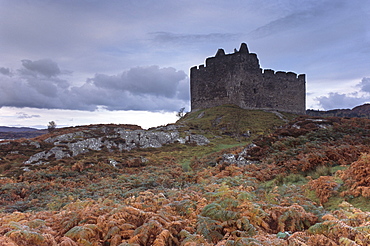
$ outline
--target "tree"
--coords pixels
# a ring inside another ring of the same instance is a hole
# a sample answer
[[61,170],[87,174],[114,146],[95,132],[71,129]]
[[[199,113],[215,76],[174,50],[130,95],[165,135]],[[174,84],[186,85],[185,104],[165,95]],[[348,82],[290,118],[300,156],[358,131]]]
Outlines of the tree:
[[182,118],[185,114],[184,110],[185,112],[185,107],[181,108],[177,113],[176,116],[180,118]]
[[54,131],[56,127],[56,123],[53,121],[52,121],[48,123],[48,131],[50,132]]

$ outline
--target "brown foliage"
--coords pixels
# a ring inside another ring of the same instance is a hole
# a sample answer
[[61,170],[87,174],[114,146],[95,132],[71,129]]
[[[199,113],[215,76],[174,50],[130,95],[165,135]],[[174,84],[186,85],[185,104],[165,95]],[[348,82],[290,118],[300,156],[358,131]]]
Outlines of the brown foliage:
[[370,197],[370,154],[366,153],[363,153],[358,160],[352,163],[348,169],[340,173],[340,177],[344,180],[346,185],[351,189],[342,193],[343,196],[348,195],[359,196],[361,195],[365,197]]
[[308,187],[312,190],[314,190],[317,196],[320,200],[320,204],[326,203],[331,196],[337,192],[334,190],[338,185],[334,180],[335,178],[331,176],[322,176],[317,179],[313,180],[312,180],[308,183]]
[[289,231],[293,232],[297,231],[301,231],[307,229],[317,221],[317,217],[314,214],[306,212],[302,206],[296,205],[292,205],[290,206],[276,206],[271,208],[267,210],[271,218],[270,227],[275,233],[280,232]]

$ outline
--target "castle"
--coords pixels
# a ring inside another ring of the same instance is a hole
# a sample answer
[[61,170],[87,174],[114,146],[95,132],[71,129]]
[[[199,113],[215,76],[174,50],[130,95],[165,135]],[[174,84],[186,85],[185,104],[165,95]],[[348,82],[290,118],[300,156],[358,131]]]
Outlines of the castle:
[[205,65],[196,66],[191,68],[190,73],[191,103],[192,110],[197,109],[213,107],[228,104],[234,104],[245,109],[250,109],[273,110],[301,114],[305,114],[305,97],[306,93],[305,84],[305,74],[298,75],[292,72],[284,72],[267,69],[263,70],[260,68],[259,61],[256,54],[249,52],[246,44],[242,43],[238,52],[236,48],[232,54],[225,54],[224,49],[219,49],[214,57],[207,58]]

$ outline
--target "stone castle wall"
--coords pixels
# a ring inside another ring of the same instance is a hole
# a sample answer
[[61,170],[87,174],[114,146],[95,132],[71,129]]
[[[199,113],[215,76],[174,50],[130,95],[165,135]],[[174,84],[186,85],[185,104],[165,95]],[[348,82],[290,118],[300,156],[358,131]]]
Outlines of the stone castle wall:
[[238,51],[231,54],[225,54],[224,50],[219,49],[215,57],[207,58],[205,65],[196,66],[191,68],[190,73],[191,97],[191,104],[192,110],[202,108],[206,108],[228,104],[234,104],[246,109],[256,109],[275,110],[300,114],[305,114],[305,75],[300,75],[290,72],[277,72],[268,69],[264,70],[260,69],[259,61],[256,54],[249,53],[247,45],[243,43]]

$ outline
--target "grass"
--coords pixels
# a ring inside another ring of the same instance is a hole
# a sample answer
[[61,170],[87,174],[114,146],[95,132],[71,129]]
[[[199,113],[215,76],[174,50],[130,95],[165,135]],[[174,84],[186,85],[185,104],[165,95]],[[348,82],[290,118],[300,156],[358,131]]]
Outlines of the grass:
[[[234,105],[224,105],[220,106],[191,112],[187,114],[176,123],[187,127],[188,129],[198,131],[207,131],[209,137],[212,135],[228,135],[243,139],[243,137],[249,134],[250,132],[252,139],[260,135],[268,133],[275,128],[285,123],[285,122],[273,113],[260,110],[246,110]],[[295,115],[283,113],[287,118],[291,118]]]

